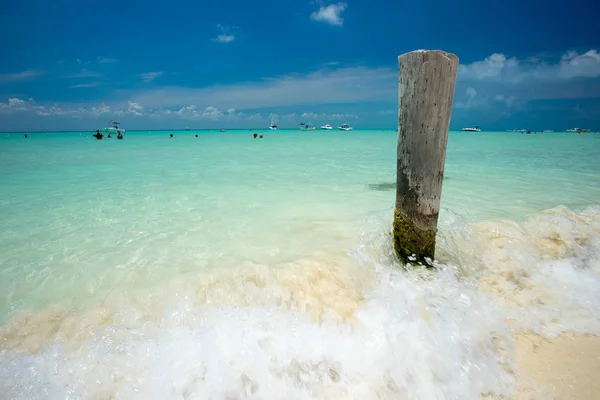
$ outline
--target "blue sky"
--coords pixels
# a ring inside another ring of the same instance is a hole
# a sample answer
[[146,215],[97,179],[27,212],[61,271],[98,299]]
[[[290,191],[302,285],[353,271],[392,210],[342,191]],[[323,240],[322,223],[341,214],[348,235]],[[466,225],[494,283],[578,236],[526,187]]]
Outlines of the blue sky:
[[527,128],[536,130],[581,127],[600,129],[600,35],[596,29],[600,6],[597,2],[541,0],[489,2],[427,0],[415,1],[350,0],[346,1],[283,0],[251,2],[239,0],[162,2],[118,1],[86,2],[67,0],[20,0],[0,3],[0,130],[95,130],[118,118],[125,129],[265,127],[273,114],[281,127],[295,127],[301,122],[335,125],[348,122],[356,128],[395,128],[397,123],[397,55],[416,49],[439,49],[455,53],[460,61],[451,125],[452,129],[476,124],[488,129]]

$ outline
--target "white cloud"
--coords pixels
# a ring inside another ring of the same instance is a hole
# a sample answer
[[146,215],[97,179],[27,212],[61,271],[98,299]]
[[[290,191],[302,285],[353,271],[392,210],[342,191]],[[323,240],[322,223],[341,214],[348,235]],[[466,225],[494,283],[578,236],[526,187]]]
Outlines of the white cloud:
[[163,74],[163,72],[159,71],[155,72],[151,72],[143,73],[139,75],[142,80],[146,82],[151,82],[157,78],[161,77]]
[[109,113],[111,110],[110,106],[103,104],[99,105],[101,106],[91,108],[91,113],[98,115],[102,114]]
[[481,61],[459,66],[459,79],[470,81],[500,81],[506,83],[516,84],[532,80],[546,81],[551,80],[567,80],[575,78],[593,78],[600,77],[600,54],[593,49],[583,54],[572,51],[565,53],[557,63],[551,63],[535,58],[520,60],[515,57],[507,58],[504,54],[495,53]]
[[110,112],[110,106],[101,103],[99,106],[94,106],[89,109],[82,107],[76,107],[72,108],[68,107],[62,107],[55,104],[49,106],[37,105],[33,99],[31,98],[27,101],[16,98],[11,98],[5,103],[0,103],[0,111],[9,112],[21,112],[25,111],[32,112],[39,116],[69,116],[73,118],[93,117]]
[[44,71],[34,70],[27,70],[15,73],[0,74],[0,84],[4,83],[8,83],[26,80],[32,79],[39,76],[44,74]]
[[223,117],[223,113],[214,107],[210,106],[206,108],[202,114],[203,117],[209,118],[215,120],[219,119]]
[[233,27],[227,27],[220,24],[218,24],[217,27],[221,32],[216,38],[210,39],[212,40],[221,43],[227,43],[231,42],[235,40],[235,35],[234,35],[230,32],[232,28]]
[[330,5],[325,7],[321,6],[318,11],[313,12],[310,16],[310,20],[325,22],[331,24],[331,25],[342,26],[344,21],[342,17],[341,18],[341,13],[344,12],[347,7],[347,3],[343,3],[339,3]]
[[149,107],[159,107],[172,108],[190,104],[195,104],[202,107],[213,106],[219,109],[253,110],[261,108],[325,104],[343,104],[374,101],[395,101],[397,94],[397,70],[393,68],[380,68],[353,67],[319,71],[307,74],[291,74],[284,76],[265,79],[255,82],[245,82],[227,85],[218,85],[202,88],[164,87],[132,92],[127,96]]
[[341,120],[354,119],[358,118],[358,115],[346,113],[335,113],[331,114],[325,113],[303,112],[300,116],[301,119],[306,120],[314,120],[325,121],[333,119],[336,120]]
[[305,119],[318,118],[319,118],[319,115],[311,112],[305,112],[301,114],[300,117]]
[[143,115],[142,110],[143,112],[143,106],[140,104],[136,102],[128,101],[128,112],[136,116],[141,116]]
[[25,101],[17,98],[9,98],[7,104],[11,107],[17,106],[21,104],[25,103]]
[[82,63],[81,59],[79,58],[76,59],[77,64],[81,65]]
[[457,102],[454,104],[454,108],[471,108],[477,106],[481,106],[486,102],[484,101],[477,103],[476,99],[477,95],[477,91],[472,87],[468,87],[465,92],[466,98],[467,99],[463,102]]
[[89,88],[101,86],[103,83],[96,81],[94,82],[84,83],[80,84],[76,84],[74,85],[68,87],[70,88]]
[[106,64],[113,63],[117,62],[118,60],[111,58],[104,57],[100,56],[98,56],[97,59],[98,63],[102,64]]

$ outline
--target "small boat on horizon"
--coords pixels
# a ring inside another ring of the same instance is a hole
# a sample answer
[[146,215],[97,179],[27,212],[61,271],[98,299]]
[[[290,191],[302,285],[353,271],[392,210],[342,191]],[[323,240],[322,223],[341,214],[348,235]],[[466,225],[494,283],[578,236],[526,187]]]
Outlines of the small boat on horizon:
[[117,134],[120,132],[119,131],[124,134],[125,130],[117,126],[121,124],[119,122],[110,120],[112,121],[109,121],[109,127],[103,128],[104,132],[110,135],[111,134]]
[[269,127],[270,130],[277,130],[279,129],[275,121],[275,119],[272,119]]
[[573,128],[569,129],[567,129],[566,132],[583,133],[589,133],[589,129]]
[[465,132],[481,132],[481,128],[478,126],[475,126],[467,128],[462,128],[462,131]]
[[308,124],[300,123],[300,129],[304,131],[312,131],[316,129],[316,128]]
[[324,130],[332,130],[333,128],[330,124],[326,124],[320,127],[322,128],[319,129]]
[[351,125],[346,124],[343,124],[337,128],[340,130],[345,131],[350,131],[354,129],[350,126]]

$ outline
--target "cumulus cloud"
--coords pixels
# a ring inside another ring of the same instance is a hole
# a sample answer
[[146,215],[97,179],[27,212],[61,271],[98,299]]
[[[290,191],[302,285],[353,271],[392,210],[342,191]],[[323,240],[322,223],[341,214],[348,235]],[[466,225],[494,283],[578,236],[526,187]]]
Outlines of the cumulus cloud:
[[600,77],[600,53],[593,49],[581,55],[574,51],[570,51],[564,54],[557,63],[551,63],[535,58],[520,60],[515,57],[508,57],[500,53],[495,53],[481,61],[459,66],[459,79],[468,80],[502,81],[502,82],[515,84],[530,80],[539,80],[543,81],[554,80],[568,80],[576,78],[593,78]]
[[221,43],[227,43],[231,42],[235,40],[235,35],[231,33],[231,31],[232,27],[224,26],[218,23],[217,27],[221,33],[215,38],[210,39],[212,40]]
[[133,115],[137,116],[141,116],[143,115],[142,110],[143,112],[143,106],[140,104],[136,102],[128,101],[128,112]]
[[[500,53],[495,53],[482,60],[467,64],[460,64],[459,69],[455,100],[455,108],[485,108],[502,106],[508,108],[519,108],[527,102],[533,100],[581,98],[596,98],[600,96],[600,55],[597,50],[593,49],[583,53],[572,51],[564,53],[561,57],[552,59],[547,55],[522,59],[507,56]],[[470,87],[472,91],[467,92]]]
[[305,112],[300,115],[300,118],[308,120],[312,119],[322,121],[331,120],[329,119],[341,120],[354,119],[358,118],[358,115],[346,113],[333,113],[329,114],[327,113],[323,113]]
[[466,101],[462,102],[456,102],[454,105],[455,108],[470,108],[476,105],[476,103],[477,91],[472,87],[468,87],[465,92],[466,97]]
[[163,72],[162,71],[159,71],[155,72],[149,72],[143,73],[139,75],[142,80],[146,82],[151,82],[157,78],[161,77],[163,74]]
[[72,107],[60,106],[55,104],[51,105],[38,105],[33,98],[29,98],[27,101],[17,98],[9,98],[6,103],[0,103],[0,112],[31,112],[39,116],[68,116],[75,118],[94,117],[111,112],[111,107],[103,103],[99,105],[88,108],[84,107]]
[[327,6],[322,6],[316,11],[311,14],[310,17],[311,20],[329,23],[329,24],[338,26],[342,26],[344,21],[341,15],[347,8],[347,3],[339,2],[341,3],[334,4]]

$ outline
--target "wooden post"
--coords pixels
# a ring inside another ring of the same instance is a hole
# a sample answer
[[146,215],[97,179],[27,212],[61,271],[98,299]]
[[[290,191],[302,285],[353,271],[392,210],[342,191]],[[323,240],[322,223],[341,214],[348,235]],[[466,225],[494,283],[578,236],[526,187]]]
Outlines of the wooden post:
[[419,262],[430,266],[428,259],[433,260],[435,253],[435,244],[449,126],[459,59],[456,55],[436,50],[418,50],[398,56],[399,76],[399,120],[397,158],[397,183],[393,230],[394,249],[400,260],[405,263]]

